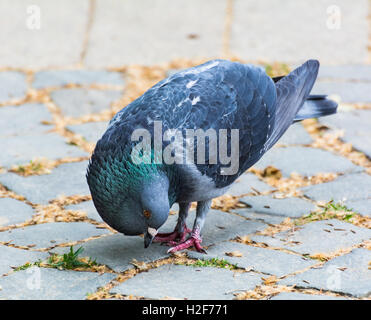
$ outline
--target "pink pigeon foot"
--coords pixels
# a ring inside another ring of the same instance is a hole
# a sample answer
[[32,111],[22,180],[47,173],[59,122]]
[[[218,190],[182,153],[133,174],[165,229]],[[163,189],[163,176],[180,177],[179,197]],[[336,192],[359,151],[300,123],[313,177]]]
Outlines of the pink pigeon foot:
[[[167,251],[168,253],[172,253],[183,250],[189,248],[193,246],[198,252],[207,253],[205,249],[201,246],[202,239],[198,232],[192,232],[192,234],[190,238],[174,246]],[[171,242],[169,243],[171,244],[175,244],[177,243]]]
[[170,233],[161,233],[157,234],[153,241],[153,242],[157,242],[164,243],[162,242],[171,243],[176,243],[175,239],[179,239],[179,242],[184,242],[186,236],[192,231],[185,226],[184,227],[183,232],[180,232],[176,230]]

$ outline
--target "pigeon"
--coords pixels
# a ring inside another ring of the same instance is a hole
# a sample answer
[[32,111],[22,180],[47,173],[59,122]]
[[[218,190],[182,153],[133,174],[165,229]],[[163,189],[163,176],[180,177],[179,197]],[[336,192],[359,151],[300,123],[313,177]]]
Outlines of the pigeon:
[[[259,66],[217,59],[176,73],[159,82],[116,114],[109,123],[106,131],[98,141],[89,163],[86,176],[94,204],[101,217],[109,226],[126,235],[144,235],[144,245],[146,249],[152,242],[162,242],[170,245],[169,254],[192,247],[198,251],[206,253],[202,245],[202,229],[213,198],[223,195],[237,178],[258,161],[280,138],[292,123],[309,118],[319,117],[336,113],[337,103],[324,95],[310,95],[319,70],[319,61],[309,60],[285,76],[272,78]],[[178,221],[172,233],[158,233],[159,228],[168,220],[170,209],[175,202],[179,205]],[[186,221],[191,202],[197,202],[196,216],[192,230],[187,227]],[[199,136],[195,132],[204,133],[204,140]],[[215,145],[221,149],[215,151]]]

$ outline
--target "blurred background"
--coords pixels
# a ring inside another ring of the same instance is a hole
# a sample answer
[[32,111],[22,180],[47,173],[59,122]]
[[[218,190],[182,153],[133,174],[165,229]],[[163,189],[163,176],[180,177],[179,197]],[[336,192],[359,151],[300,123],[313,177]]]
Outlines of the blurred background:
[[129,64],[153,65],[179,58],[196,59],[221,57],[241,59],[248,62],[264,61],[268,62],[277,61],[293,64],[301,62],[309,58],[319,59],[323,65],[354,64],[370,63],[368,48],[370,27],[369,22],[370,2],[366,0],[283,0],[159,0],[150,2],[141,0],[67,0],[61,1],[39,0],[0,0],[0,7],[0,67],[25,68],[54,68],[82,66],[92,68],[118,67]]

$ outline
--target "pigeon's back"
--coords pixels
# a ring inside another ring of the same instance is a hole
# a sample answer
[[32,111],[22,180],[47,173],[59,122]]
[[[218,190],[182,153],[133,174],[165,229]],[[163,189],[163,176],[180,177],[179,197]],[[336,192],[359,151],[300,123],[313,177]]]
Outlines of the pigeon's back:
[[[188,129],[200,129],[204,130],[213,129],[218,133],[222,129],[237,129],[239,133],[238,142],[239,153],[238,157],[239,167],[235,174],[224,175],[221,171],[223,167],[218,156],[217,164],[210,160],[209,144],[206,140],[205,158],[204,163],[198,163],[197,157],[192,165],[192,171],[196,171],[212,180],[217,188],[222,188],[231,184],[235,179],[260,159],[266,151],[274,145],[292,123],[295,117],[311,90],[318,72],[318,61],[309,61],[275,83],[260,67],[222,60],[213,60],[202,65],[181,71],[158,83],[140,97],[124,108],[112,119],[106,132],[97,144],[95,154],[134,145],[129,136],[136,128],[148,129],[153,134],[154,121],[161,121],[163,133],[169,129],[184,132]],[[227,153],[231,154],[231,146],[230,139],[227,145]],[[163,149],[170,143],[163,141]]]

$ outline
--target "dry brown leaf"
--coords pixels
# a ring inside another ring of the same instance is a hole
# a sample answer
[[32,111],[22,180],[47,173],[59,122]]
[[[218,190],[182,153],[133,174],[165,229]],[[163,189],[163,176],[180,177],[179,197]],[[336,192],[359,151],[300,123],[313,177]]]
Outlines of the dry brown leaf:
[[225,252],[226,255],[232,257],[242,257],[243,255],[240,251],[236,250],[236,251],[229,252]]

